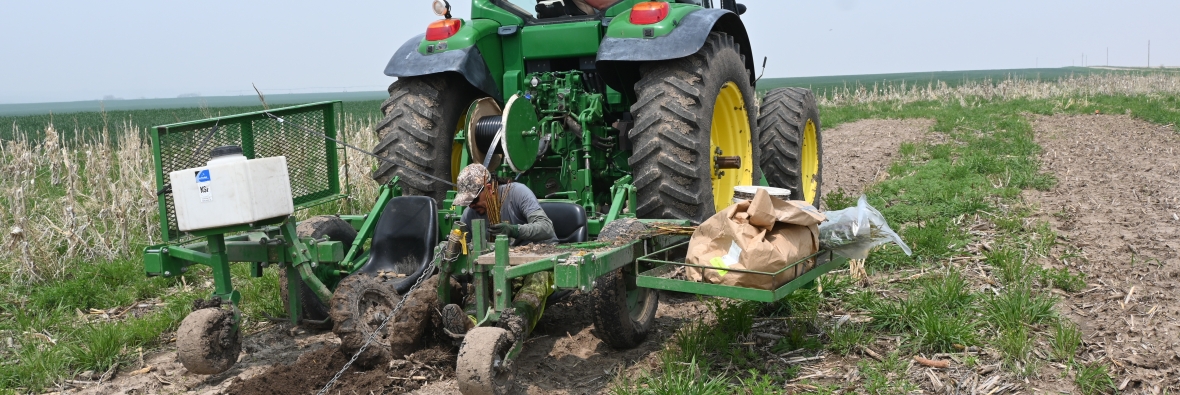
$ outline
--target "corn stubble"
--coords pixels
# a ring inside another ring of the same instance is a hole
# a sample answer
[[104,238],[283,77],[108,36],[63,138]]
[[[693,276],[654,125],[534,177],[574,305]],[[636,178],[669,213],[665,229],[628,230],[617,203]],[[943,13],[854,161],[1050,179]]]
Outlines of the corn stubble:
[[[14,125],[11,140],[0,140],[0,248],[0,278],[23,284],[60,279],[67,275],[71,265],[138,259],[143,248],[160,241],[154,169],[148,128],[126,121],[99,131],[72,130],[65,133],[51,124],[43,131],[20,130]],[[350,177],[352,198],[348,206],[342,203],[331,209],[337,212],[347,206],[352,211],[365,210],[377,196],[377,186],[367,178],[376,160],[357,152],[348,152],[347,161],[341,160],[342,175],[346,169]],[[343,133],[350,143],[363,147],[375,144],[372,130],[373,120],[357,120],[346,116],[342,123]],[[62,136],[94,136],[69,140]],[[32,136],[44,135],[44,139],[38,142]]]

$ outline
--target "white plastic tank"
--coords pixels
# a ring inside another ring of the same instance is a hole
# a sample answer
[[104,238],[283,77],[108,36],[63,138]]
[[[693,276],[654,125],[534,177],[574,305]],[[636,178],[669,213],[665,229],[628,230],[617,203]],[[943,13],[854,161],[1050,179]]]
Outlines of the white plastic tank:
[[262,220],[290,215],[294,209],[291,189],[285,157],[280,156],[254,159],[247,159],[239,146],[224,146],[213,149],[207,166],[170,172],[170,181],[175,204],[177,224],[180,231],[189,231],[253,223]]

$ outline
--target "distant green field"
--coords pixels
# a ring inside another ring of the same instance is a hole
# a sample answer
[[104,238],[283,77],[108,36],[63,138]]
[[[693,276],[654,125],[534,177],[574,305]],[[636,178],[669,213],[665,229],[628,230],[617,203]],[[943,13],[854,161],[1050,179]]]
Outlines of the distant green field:
[[[78,136],[92,136],[106,125],[112,131],[123,131],[128,124],[147,129],[152,126],[208,118],[207,114],[214,116],[262,110],[256,96],[228,96],[224,97],[208,97],[74,102],[56,103],[0,104],[0,140],[11,139],[15,130],[37,139],[51,121],[65,140],[72,141]],[[888,85],[901,83],[923,85],[935,81],[942,81],[953,87],[968,81],[999,81],[1011,78],[1042,80],[1055,80],[1063,77],[1112,72],[1108,70],[1076,67],[1063,68],[953,71],[817,77],[765,78],[759,81],[758,89],[763,91],[775,88],[792,86],[810,88],[818,95],[825,95],[837,89],[854,88],[858,85],[869,86],[876,84]],[[356,119],[379,118],[379,103],[387,96],[384,91],[365,92],[267,95],[267,102],[272,106],[301,104],[329,100],[343,100],[343,113]]]
[[[12,116],[0,116],[0,140],[9,140],[15,135],[26,135],[33,139],[39,139],[46,128],[51,122],[65,141],[73,141],[80,137],[93,138],[106,126],[111,132],[123,132],[129,124],[145,130],[153,126],[203,119],[213,116],[229,115],[263,110],[262,105],[246,105],[248,106],[168,108],[96,111]],[[343,114],[357,119],[380,117],[379,107],[382,100],[366,100],[362,101],[343,101]],[[324,97],[318,99],[291,103],[268,103],[272,108],[283,106],[330,100],[342,100],[342,98]],[[256,101],[258,97],[250,97]]]

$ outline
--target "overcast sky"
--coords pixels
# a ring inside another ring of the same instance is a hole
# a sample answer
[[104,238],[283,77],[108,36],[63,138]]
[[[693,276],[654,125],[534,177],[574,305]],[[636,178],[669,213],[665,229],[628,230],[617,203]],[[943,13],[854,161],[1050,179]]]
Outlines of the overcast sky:
[[[208,96],[252,94],[251,82],[267,93],[290,93],[383,90],[393,79],[381,73],[396,48],[437,18],[431,11],[431,0],[339,1],[205,1],[111,0],[105,1],[7,0],[0,15],[0,103],[94,100],[108,95],[121,98],[154,98],[193,94]],[[1007,0],[969,1],[923,0],[865,1],[744,0],[750,11],[742,17],[752,37],[755,58],[770,57],[765,77],[845,75],[927,71],[1054,67],[1077,65],[1101,65],[1110,65],[1147,66],[1149,39],[1151,65],[1180,66],[1180,0]],[[452,1],[455,17],[469,17],[469,1]]]

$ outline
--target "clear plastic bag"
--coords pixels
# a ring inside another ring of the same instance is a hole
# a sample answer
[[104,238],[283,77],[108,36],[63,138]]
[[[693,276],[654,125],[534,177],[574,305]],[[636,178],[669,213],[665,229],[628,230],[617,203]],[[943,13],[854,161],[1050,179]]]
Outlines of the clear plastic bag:
[[856,206],[840,210],[824,212],[828,220],[819,225],[820,247],[851,259],[866,259],[872,247],[892,242],[900,246],[907,255],[911,255],[912,251],[904,242],[896,232],[889,227],[883,215],[877,210],[868,204],[866,196],[861,195]]

